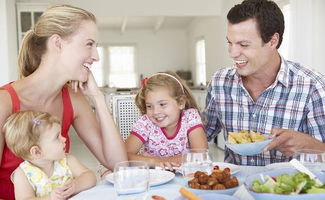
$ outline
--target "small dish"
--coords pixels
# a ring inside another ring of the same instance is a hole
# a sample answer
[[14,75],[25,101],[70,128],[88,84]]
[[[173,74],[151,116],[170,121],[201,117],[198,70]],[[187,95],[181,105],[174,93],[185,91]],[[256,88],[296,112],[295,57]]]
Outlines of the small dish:
[[220,194],[233,195],[235,193],[239,186],[232,188],[221,190],[207,190],[199,189],[195,189],[188,187],[187,183],[186,185],[186,189],[198,195],[201,194],[205,193]]
[[240,185],[241,185],[245,182],[244,181],[241,177],[237,176],[237,177],[239,184],[237,187],[229,188],[230,189],[214,190],[210,190],[198,189],[190,188],[188,185],[188,181],[192,179],[193,178],[184,178],[184,185],[186,189],[192,192],[197,195],[205,193],[210,193],[221,194],[232,195],[236,192]]
[[[223,194],[211,193],[204,193],[197,195],[203,200],[240,200],[237,197]],[[174,200],[187,200],[187,199],[183,197],[179,197]]]
[[236,144],[229,144],[227,141],[226,144],[227,148],[228,148],[234,152],[240,155],[246,156],[255,155],[263,152],[264,148],[269,144],[270,144],[273,139],[269,139],[259,142],[250,143]]

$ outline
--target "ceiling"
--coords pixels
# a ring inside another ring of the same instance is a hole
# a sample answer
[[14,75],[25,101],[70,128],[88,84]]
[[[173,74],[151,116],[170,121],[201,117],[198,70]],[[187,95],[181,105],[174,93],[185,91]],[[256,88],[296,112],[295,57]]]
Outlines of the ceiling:
[[202,17],[219,16],[221,11],[222,1],[230,1],[228,0],[167,0],[90,0],[15,0],[17,4],[23,4],[33,6],[42,5],[45,7],[58,4],[66,4],[71,5],[85,9],[95,14],[100,29],[107,29],[120,31],[122,33],[129,30],[141,29],[152,30],[158,32],[164,29],[174,29],[176,28],[183,29],[189,26],[194,19],[198,18],[198,16]]
[[193,20],[198,18],[193,16],[151,16],[153,17],[147,16],[143,16],[113,17],[104,17],[98,16],[97,18],[99,27],[104,29],[117,30],[123,33],[128,30],[143,29],[148,29],[157,32],[163,29],[171,29],[180,28],[182,29],[187,27]]

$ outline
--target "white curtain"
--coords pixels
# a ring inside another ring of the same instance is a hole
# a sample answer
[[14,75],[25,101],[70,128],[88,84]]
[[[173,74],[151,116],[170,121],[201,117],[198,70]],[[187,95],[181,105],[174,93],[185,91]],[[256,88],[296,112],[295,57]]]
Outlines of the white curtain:
[[104,48],[100,46],[96,48],[97,49],[99,57],[99,61],[93,63],[91,70],[93,74],[95,79],[98,86],[101,87],[105,86],[104,75]]
[[325,70],[321,61],[324,56],[323,49],[325,45],[324,35],[325,33],[325,0],[290,0],[290,19],[289,50],[288,59],[297,62],[310,69],[318,71],[324,74]]
[[112,87],[127,88],[131,88],[136,87],[136,83],[135,60],[135,47],[131,46],[109,46],[109,86]]
[[206,63],[205,46],[205,40],[203,39],[201,39],[196,42],[196,72],[197,78],[196,77],[197,82],[197,85],[206,85]]

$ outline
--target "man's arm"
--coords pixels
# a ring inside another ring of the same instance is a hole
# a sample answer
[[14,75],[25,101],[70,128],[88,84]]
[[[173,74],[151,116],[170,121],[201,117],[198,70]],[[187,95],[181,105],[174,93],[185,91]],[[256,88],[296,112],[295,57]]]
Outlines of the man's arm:
[[217,114],[216,105],[215,99],[214,98],[212,94],[212,90],[213,90],[212,86],[212,82],[211,82],[208,87],[208,91],[206,99],[206,106],[203,115],[203,123],[205,127],[205,131],[207,135],[208,141],[210,141],[214,138],[215,138],[217,134],[221,131],[222,126]]

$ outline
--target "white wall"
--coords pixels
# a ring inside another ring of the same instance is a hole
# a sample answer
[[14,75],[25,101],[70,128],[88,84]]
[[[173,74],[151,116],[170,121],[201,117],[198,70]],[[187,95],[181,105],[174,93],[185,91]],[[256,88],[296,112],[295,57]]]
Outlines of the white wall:
[[9,69],[6,67],[4,67],[9,65],[8,54],[7,42],[7,26],[6,28],[7,22],[7,18],[6,5],[6,1],[0,1],[0,36],[1,40],[0,41],[0,46],[3,48],[0,48],[0,58],[2,61],[1,71],[0,76],[0,85],[2,85],[7,82],[9,81]]
[[173,29],[169,30],[161,30],[157,33],[155,33],[151,30],[128,30],[123,34],[120,33],[120,31],[100,30],[100,44],[132,44],[136,45],[137,49],[137,63],[138,75],[142,74],[146,76],[150,75],[158,71],[173,70],[185,69],[189,69],[188,56],[188,47],[187,34],[185,30],[181,29]]
[[325,5],[325,1],[323,0],[314,0],[313,11],[313,33],[314,33],[312,42],[313,46],[312,47],[313,51],[313,55],[312,59],[313,63],[312,62],[312,67],[325,75],[324,58],[324,52],[325,42],[324,38],[325,34],[325,11],[324,13]]
[[[210,17],[208,18],[200,18],[192,23],[189,29],[189,34],[190,56],[190,61],[191,69],[195,76],[195,44],[197,40],[202,38],[205,40],[206,48],[206,80],[209,81],[214,72],[218,69],[224,67],[229,64],[227,57],[227,52],[224,45],[225,41],[225,28],[220,26],[220,25],[224,19],[220,17]],[[194,81],[197,86],[198,84],[196,78]]]
[[[306,67],[320,72],[325,74],[325,70],[323,66],[323,59],[324,55],[323,51],[325,44],[324,36],[325,34],[325,15],[324,11],[325,7],[325,0],[311,0],[307,1],[303,0],[289,0],[290,3],[290,21],[289,48],[289,52],[288,59],[297,62]],[[283,0],[287,4],[288,0]]]
[[[204,38],[206,45],[206,80],[209,81],[211,80],[211,76],[215,73],[216,70],[232,65],[232,62],[228,55],[227,50],[226,34],[227,22],[226,16],[230,8],[236,4],[242,2],[239,0],[228,0],[223,2],[221,11],[220,16],[201,18],[193,22],[189,28],[189,46],[190,63],[192,72],[195,72],[195,42],[200,38]],[[196,85],[197,84],[195,80]]]
[[2,85],[18,78],[17,72],[16,61],[17,53],[16,30],[14,1],[10,0],[2,0],[0,3],[0,48],[0,57],[1,63],[0,70],[1,68],[0,79],[0,85]]

